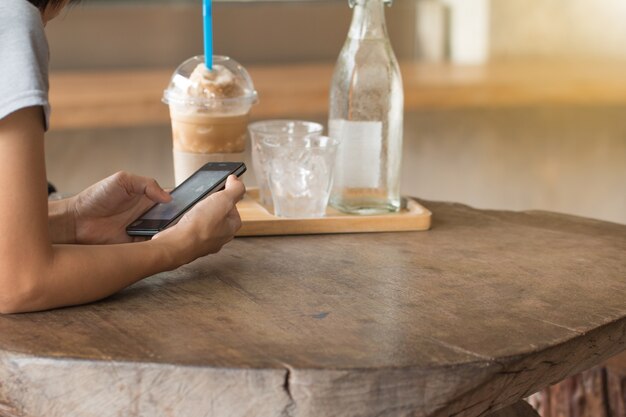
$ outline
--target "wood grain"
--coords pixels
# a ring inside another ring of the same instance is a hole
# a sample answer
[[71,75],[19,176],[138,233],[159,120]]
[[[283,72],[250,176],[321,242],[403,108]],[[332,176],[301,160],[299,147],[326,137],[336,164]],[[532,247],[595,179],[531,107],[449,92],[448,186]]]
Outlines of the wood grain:
[[[516,107],[540,105],[617,105],[626,103],[626,62],[504,61],[478,66],[461,66],[407,62],[401,65],[404,81],[406,111],[437,108]],[[174,69],[164,69],[94,72],[59,72],[51,74],[51,89],[50,98],[53,108],[52,129],[120,127],[169,124],[168,107],[161,102],[162,94]],[[334,63],[315,63],[273,66],[251,66],[249,70],[260,96],[260,104],[254,107],[252,115],[255,119],[317,117],[327,115],[328,94]]]
[[99,303],[42,313],[0,317],[0,415],[25,417],[108,416],[184,417],[217,416],[371,417],[378,416],[481,416],[494,412],[562,379],[599,364],[626,348],[626,226],[544,212],[483,211],[456,204],[423,202],[433,213],[433,229],[425,232],[238,238],[216,255],[207,257],[177,270],[149,278]]
[[623,352],[622,354],[608,361],[606,365],[607,377],[607,387],[608,409],[611,410],[612,416],[626,416],[626,352]]
[[431,223],[431,212],[412,198],[405,199],[405,208],[399,212],[379,215],[359,216],[345,214],[328,206],[325,217],[315,218],[291,218],[277,217],[260,204],[258,189],[247,189],[246,197],[237,205],[243,224],[237,235],[242,236],[300,235],[313,234],[348,233],[383,232],[414,231],[429,230]]
[[541,417],[617,417],[626,416],[626,352],[625,352],[610,359],[604,364],[568,378],[535,394],[529,398],[529,402],[539,410]]
[[524,401],[519,401],[513,405],[488,415],[487,417],[541,417],[537,413],[529,404]]

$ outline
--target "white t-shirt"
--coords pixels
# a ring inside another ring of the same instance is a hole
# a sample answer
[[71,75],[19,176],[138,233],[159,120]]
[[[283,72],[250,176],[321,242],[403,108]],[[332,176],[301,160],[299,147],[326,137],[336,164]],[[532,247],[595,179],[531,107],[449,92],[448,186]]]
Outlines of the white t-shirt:
[[0,119],[20,109],[33,106],[42,106],[45,114],[45,129],[49,126],[50,108],[48,98],[49,83],[48,76],[49,51],[43,23],[40,11],[26,0],[0,0]]

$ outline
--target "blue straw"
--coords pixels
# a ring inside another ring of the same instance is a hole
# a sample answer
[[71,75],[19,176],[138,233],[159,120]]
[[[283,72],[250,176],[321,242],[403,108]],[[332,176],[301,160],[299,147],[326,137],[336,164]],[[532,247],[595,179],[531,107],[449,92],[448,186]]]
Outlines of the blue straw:
[[204,41],[205,63],[208,69],[211,70],[213,69],[213,33],[212,10],[212,0],[203,0],[203,7],[204,29]]

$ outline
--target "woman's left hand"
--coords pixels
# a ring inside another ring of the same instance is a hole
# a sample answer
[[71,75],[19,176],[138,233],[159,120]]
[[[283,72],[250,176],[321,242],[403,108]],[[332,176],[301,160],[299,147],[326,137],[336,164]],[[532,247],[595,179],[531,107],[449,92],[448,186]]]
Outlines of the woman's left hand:
[[125,243],[140,240],[146,240],[143,238],[133,238],[126,233],[127,226],[155,203],[165,203],[171,201],[171,196],[159,186],[154,179],[134,175],[124,172],[119,172],[95,184],[71,199],[69,206],[70,211],[73,215],[75,228],[75,242],[81,244],[104,244]]

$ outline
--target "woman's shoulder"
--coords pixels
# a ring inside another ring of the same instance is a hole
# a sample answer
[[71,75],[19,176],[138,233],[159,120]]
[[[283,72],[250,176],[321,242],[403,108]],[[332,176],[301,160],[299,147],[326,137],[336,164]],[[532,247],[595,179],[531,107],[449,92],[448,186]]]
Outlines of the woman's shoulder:
[[0,32],[3,32],[7,30],[15,31],[17,29],[32,31],[43,31],[43,23],[40,11],[32,4],[26,0],[0,0]]
[[[48,51],[48,47],[44,29],[44,25],[40,11],[32,4],[26,0],[0,0],[0,56],[3,58],[10,58],[10,55],[28,50],[33,47],[37,54],[41,54],[40,58],[47,61]],[[11,48],[3,47],[11,44]]]
[[0,64],[0,115],[0,119],[22,108],[33,106],[43,106],[47,118],[49,114],[48,93],[48,69],[49,51],[42,18],[38,9],[26,0],[0,0]]

